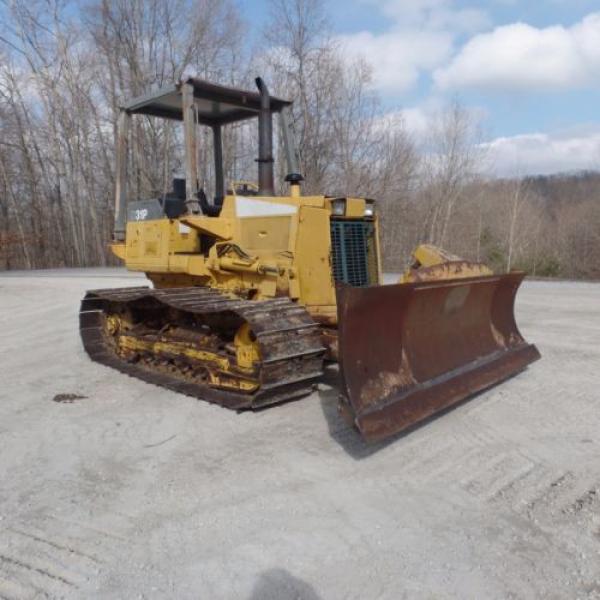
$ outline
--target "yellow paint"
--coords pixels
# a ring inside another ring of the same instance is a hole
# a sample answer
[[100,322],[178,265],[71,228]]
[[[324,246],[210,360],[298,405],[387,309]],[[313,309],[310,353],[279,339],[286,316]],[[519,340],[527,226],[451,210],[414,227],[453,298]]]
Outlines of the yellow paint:
[[261,357],[258,343],[248,323],[244,323],[237,332],[234,339],[234,343],[236,350],[236,356],[238,367],[252,370],[255,365],[260,362]]
[[273,217],[259,217],[245,218],[239,225],[240,238],[241,246],[249,251],[286,251],[289,246],[292,216],[275,216]]
[[295,252],[295,261],[297,266],[300,289],[300,299],[303,304],[320,306],[325,305],[335,306],[335,290],[331,266],[331,260],[329,212],[315,207],[306,206],[301,208]]
[[430,281],[454,279],[460,279],[479,276],[488,276],[493,274],[492,270],[482,263],[470,262],[463,259],[431,244],[421,244],[412,253],[413,263],[400,278],[399,283],[405,283],[419,281]]
[[194,229],[189,229],[185,232],[180,231],[180,225],[178,221],[165,218],[155,220],[127,222],[126,231],[126,249],[125,258],[127,268],[131,270],[148,271],[169,271],[169,255],[180,253],[194,253],[199,251],[199,239],[198,234]]
[[442,249],[430,244],[420,244],[413,252],[412,257],[415,263],[421,266],[426,267],[437,265],[445,262],[462,260],[457,256],[452,254]]
[[109,246],[112,253],[118,258],[122,260],[126,259],[126,243],[111,243]]
[[183,224],[187,225],[198,231],[211,235],[222,240],[231,239],[233,231],[233,224],[231,219],[223,217],[215,218],[202,215],[186,215],[185,217],[181,217],[180,220]]
[[[333,199],[323,196],[302,196],[295,193],[289,196],[273,197],[247,197],[246,200],[259,200],[263,211],[266,203],[274,205],[273,215],[248,215],[237,217],[236,212],[236,197],[229,195],[224,200],[221,216],[186,215],[180,219],[163,219],[127,223],[126,244],[114,244],[110,247],[116,255],[124,258],[127,267],[132,270],[145,271],[156,287],[207,286],[217,289],[233,297],[241,296],[256,299],[266,299],[281,296],[290,297],[306,307],[316,321],[333,326],[338,322],[331,258],[330,223]],[[470,277],[492,274],[485,265],[470,263],[431,245],[420,245],[414,252],[412,265],[399,282]],[[350,219],[364,218],[366,200],[361,198],[345,198],[345,217],[335,217]],[[372,257],[381,283],[381,268],[378,221],[375,215],[375,251]],[[250,363],[252,352],[246,348],[247,339],[240,334],[240,340],[245,340],[240,356],[245,365]],[[281,215],[281,206],[297,208],[291,214]]]
[[362,198],[327,198],[326,204],[329,211],[332,211],[331,205],[333,201],[344,200],[345,202],[345,211],[344,215],[336,215],[336,218],[363,218],[365,215],[366,199]]
[[109,315],[106,319],[106,328],[110,336],[116,335],[120,329],[121,321],[118,316],[114,315]]
[[351,218],[363,218],[365,211],[365,200],[362,198],[348,198],[346,201],[346,217]]
[[[261,203],[257,212],[237,214],[237,199],[232,194],[225,197],[220,217],[185,215],[178,219],[162,219],[127,223],[125,244],[112,244],[113,252],[124,260],[128,270],[145,271],[156,287],[209,286],[231,295],[260,299],[287,296],[306,306],[312,315],[333,324],[337,321],[334,283],[331,266],[330,220],[331,216],[331,199],[322,195],[302,196],[297,186],[290,186],[290,196],[266,197],[252,196],[244,197],[244,204],[256,200]],[[364,218],[365,200],[361,198],[346,198],[346,218]],[[376,243],[377,270],[380,271],[379,247]],[[287,211],[284,207],[296,207],[288,214],[276,214]],[[268,205],[273,205],[273,214],[263,214],[269,212]]]
[[[121,335],[118,339],[118,345],[121,350],[133,352],[147,352],[155,356],[163,354],[168,356],[189,358],[207,367],[211,386],[248,392],[255,391],[259,386],[259,382],[247,377],[241,376],[237,373],[233,372],[230,360],[215,353],[197,348],[191,342],[173,341],[150,341],[134,337],[130,335]],[[247,367],[237,364],[239,371],[251,372],[252,363]]]

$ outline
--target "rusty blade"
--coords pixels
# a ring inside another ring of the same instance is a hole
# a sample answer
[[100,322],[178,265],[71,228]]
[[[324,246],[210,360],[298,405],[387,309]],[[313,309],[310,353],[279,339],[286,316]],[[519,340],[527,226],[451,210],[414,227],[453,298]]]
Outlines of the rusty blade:
[[337,288],[339,324],[339,357],[343,396],[340,405],[342,413],[350,417],[365,439],[372,440],[382,439],[400,431],[462,400],[515,374],[540,357],[537,347],[524,341],[517,327],[514,316],[515,295],[525,274],[516,272],[505,275],[357,288],[342,285]]

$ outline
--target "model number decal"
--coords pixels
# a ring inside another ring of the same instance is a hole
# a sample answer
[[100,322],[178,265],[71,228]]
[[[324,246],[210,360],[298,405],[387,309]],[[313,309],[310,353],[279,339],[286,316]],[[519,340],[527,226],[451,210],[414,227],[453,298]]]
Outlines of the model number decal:
[[135,212],[135,219],[138,221],[144,220],[147,218],[148,214],[148,209],[136,209]]

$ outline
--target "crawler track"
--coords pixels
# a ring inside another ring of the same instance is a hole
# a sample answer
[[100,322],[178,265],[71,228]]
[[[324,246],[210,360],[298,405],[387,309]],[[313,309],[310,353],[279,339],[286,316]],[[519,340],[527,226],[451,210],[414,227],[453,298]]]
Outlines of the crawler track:
[[[303,396],[311,392],[315,379],[322,375],[323,348],[320,339],[320,330],[305,309],[286,298],[258,301],[231,298],[209,288],[152,289],[143,287],[88,291],[82,301],[80,312],[80,332],[85,350],[93,360],[150,383],[234,409],[258,408]],[[144,316],[160,314],[163,320],[170,317],[195,323],[200,320],[214,328],[210,335],[220,336],[219,327],[221,323],[238,325],[247,322],[255,336],[260,350],[260,360],[253,375],[260,385],[251,393],[220,389],[208,383],[191,368],[180,371],[170,362],[149,356],[131,358],[118,351],[118,345],[107,327],[107,316],[116,311],[135,313],[139,326],[145,329],[145,339],[159,340],[162,330],[145,328]]]

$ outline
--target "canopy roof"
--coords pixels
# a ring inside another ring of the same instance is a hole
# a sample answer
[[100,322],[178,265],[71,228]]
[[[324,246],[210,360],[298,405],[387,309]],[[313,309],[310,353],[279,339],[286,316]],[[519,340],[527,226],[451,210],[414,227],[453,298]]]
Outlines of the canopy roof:
[[[174,85],[162,88],[154,92],[136,98],[125,104],[122,108],[131,114],[142,114],[177,120],[183,120],[182,107],[182,96],[181,89],[183,84],[188,83],[193,85],[195,102],[198,112],[198,122],[209,126],[226,124],[258,116],[260,108],[260,93],[252,92],[218,85],[196,78],[189,78]],[[292,102],[270,96],[271,110],[277,113]]]

